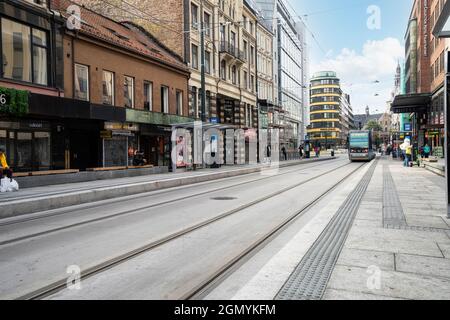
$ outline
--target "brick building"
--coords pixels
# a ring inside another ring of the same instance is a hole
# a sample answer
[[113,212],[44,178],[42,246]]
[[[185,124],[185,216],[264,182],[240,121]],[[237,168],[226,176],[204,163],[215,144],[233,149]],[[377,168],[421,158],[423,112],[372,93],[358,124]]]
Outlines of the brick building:
[[[13,21],[3,15],[18,12],[17,7],[25,7],[22,1],[1,5],[3,58],[4,64],[0,86],[10,90],[20,90],[28,98],[22,115],[2,114],[3,124],[8,124],[8,128],[0,129],[0,143],[6,144],[9,160],[14,169],[21,171],[55,169],[77,169],[84,170],[88,168],[127,166],[132,165],[135,151],[143,151],[149,163],[158,166],[169,166],[171,151],[171,124],[193,121],[188,116],[188,89],[189,71],[182,58],[160,43],[147,31],[130,23],[118,23],[85,8],[80,8],[81,22],[79,26],[66,24],[70,16],[66,10],[73,2],[64,0],[56,0],[31,11],[47,15],[50,22],[57,17],[59,22],[53,29],[47,29],[43,19],[30,19],[27,26]],[[31,50],[42,50],[38,58],[43,61],[53,61],[37,69],[35,60],[32,77],[25,78],[26,59],[21,59],[15,50],[19,45],[8,46],[11,30],[16,34],[22,29],[22,39],[31,31],[34,38]],[[19,12],[17,17],[32,17]],[[33,27],[37,20],[42,26]],[[43,159],[33,160],[36,155]],[[12,64],[12,72],[7,68]]]

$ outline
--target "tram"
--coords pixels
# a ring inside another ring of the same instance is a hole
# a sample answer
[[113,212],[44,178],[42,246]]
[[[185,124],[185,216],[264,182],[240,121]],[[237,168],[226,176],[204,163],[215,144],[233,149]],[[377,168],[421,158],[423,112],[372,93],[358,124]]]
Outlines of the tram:
[[376,155],[373,148],[373,140],[372,131],[366,130],[361,131],[350,131],[349,136],[349,158],[351,162],[358,161],[371,161],[375,159]]

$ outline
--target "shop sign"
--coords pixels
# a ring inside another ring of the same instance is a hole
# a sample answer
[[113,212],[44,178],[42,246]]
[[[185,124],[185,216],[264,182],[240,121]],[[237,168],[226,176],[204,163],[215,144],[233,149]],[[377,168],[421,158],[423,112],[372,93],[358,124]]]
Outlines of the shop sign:
[[101,131],[100,134],[100,138],[105,139],[111,139],[112,137],[112,131],[108,130],[103,130],[105,131]]
[[113,130],[112,133],[113,136],[125,136],[130,137],[135,135],[131,132],[133,131],[127,130]]
[[130,123],[119,123],[109,122],[105,122],[104,128],[106,129],[104,130],[120,130],[131,131],[135,132],[139,131],[139,126],[138,124]]
[[404,126],[404,130],[405,132],[409,132],[412,131],[412,125],[409,123],[405,123]]
[[165,125],[169,126],[175,124],[188,123],[193,122],[196,120],[186,117],[180,116],[161,113],[129,109],[126,109],[126,118],[127,122],[134,123],[152,124],[159,125]]

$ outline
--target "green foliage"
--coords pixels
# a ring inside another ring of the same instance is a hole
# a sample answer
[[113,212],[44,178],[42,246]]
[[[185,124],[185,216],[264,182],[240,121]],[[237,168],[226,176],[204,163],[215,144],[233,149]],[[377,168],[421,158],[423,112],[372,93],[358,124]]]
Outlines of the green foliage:
[[0,97],[2,97],[4,103],[0,103],[0,114],[3,114],[15,116],[23,116],[29,113],[29,106],[28,99],[29,95],[28,91],[24,91],[7,88],[0,87]]
[[366,126],[366,129],[369,130],[379,131],[383,131],[383,129],[381,125],[376,121],[374,120],[372,120],[368,122]]

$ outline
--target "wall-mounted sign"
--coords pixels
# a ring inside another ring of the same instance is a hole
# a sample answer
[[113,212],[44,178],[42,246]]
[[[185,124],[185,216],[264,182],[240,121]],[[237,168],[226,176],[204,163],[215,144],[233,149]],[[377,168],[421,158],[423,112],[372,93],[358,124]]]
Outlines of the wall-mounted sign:
[[412,125],[409,123],[405,123],[404,126],[404,131],[407,132],[411,132],[412,130]]

